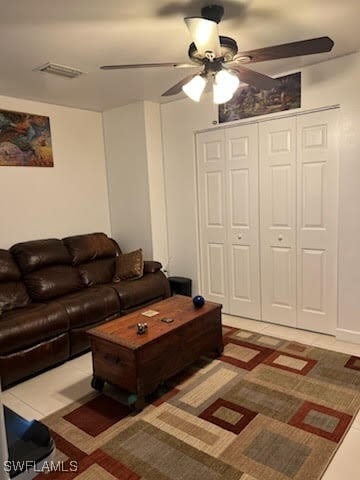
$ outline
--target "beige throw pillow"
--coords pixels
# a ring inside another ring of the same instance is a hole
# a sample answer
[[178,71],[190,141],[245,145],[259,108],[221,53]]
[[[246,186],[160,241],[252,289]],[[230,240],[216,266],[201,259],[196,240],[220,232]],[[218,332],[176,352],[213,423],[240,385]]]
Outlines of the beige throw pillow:
[[121,254],[116,258],[115,267],[115,274],[113,280],[116,283],[125,280],[141,278],[143,276],[144,264],[143,253],[142,249],[139,249],[125,254]]

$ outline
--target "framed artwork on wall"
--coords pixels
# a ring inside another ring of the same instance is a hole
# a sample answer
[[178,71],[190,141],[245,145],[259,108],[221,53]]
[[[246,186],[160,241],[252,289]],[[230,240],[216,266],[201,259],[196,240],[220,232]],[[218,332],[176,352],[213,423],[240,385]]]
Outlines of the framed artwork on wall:
[[234,121],[255,116],[263,115],[292,109],[301,107],[301,72],[292,74],[277,78],[282,82],[280,86],[270,90],[260,90],[252,86],[248,86],[240,87],[229,102],[219,105],[219,123]]
[[0,166],[24,166],[53,167],[53,156],[51,139],[50,122],[50,117],[26,113],[4,110],[0,110]]

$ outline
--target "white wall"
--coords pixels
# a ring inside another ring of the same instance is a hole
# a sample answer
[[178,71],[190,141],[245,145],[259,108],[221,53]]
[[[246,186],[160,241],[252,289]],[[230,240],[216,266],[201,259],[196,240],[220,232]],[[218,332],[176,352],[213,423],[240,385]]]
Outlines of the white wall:
[[161,105],[165,178],[167,213],[169,262],[168,269],[169,275],[190,277],[193,282],[193,294],[200,293],[198,282],[197,233],[196,171],[194,133],[195,131],[212,127],[212,121],[217,119],[216,110],[209,95],[205,95],[199,104],[187,99]]
[[[360,201],[360,94],[358,84],[360,77],[360,53],[305,68],[302,71],[302,110],[337,104],[341,107],[339,202],[339,311],[338,334],[341,338],[354,339],[357,334],[360,342],[360,322],[359,318],[360,304],[360,216],[358,212]],[[198,281],[196,202],[196,180],[194,138],[194,131],[211,128],[213,120],[217,120],[216,108],[212,104],[211,95],[206,95],[200,105],[187,99],[161,105],[165,174],[167,198],[167,209],[170,267],[170,274],[188,276],[193,279],[195,292],[199,288]]]
[[159,260],[166,268],[168,261],[165,198],[161,130],[160,105],[150,102],[135,102],[103,113],[105,146],[106,151],[109,192],[109,199],[112,234],[119,243],[123,251],[130,251],[142,247],[146,258]]
[[0,166],[0,248],[7,248],[16,242],[34,239],[54,237],[60,238],[69,235],[98,231],[110,232],[103,135],[102,130],[102,117],[99,113],[8,97],[0,96],[0,108],[49,116],[51,129],[54,161],[54,168]]
[[146,258],[152,258],[153,247],[152,242],[147,159],[144,108],[143,101],[127,105],[103,113],[104,134],[109,192],[109,200],[112,235],[118,242],[124,252],[130,251],[142,247]]
[[161,128],[160,105],[152,102],[136,102],[103,113],[106,157],[109,191],[109,200],[112,235],[119,243],[124,252],[140,248],[144,250],[145,258],[158,260],[166,267],[168,260],[164,179]]
[[149,193],[153,254],[153,258],[161,262],[164,268],[167,268],[168,262],[168,247],[167,234],[166,211],[166,205],[163,162],[162,137],[161,122],[160,105],[155,103],[146,101],[144,104],[144,112],[147,156],[148,176]]

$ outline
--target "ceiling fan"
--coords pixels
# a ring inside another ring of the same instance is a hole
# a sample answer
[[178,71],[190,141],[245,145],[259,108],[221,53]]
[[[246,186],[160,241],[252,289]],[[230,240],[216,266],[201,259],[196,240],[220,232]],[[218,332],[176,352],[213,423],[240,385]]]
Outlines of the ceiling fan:
[[201,71],[187,76],[161,95],[168,96],[179,94],[182,89],[193,101],[199,101],[209,79],[213,79],[213,87],[214,103],[224,103],[230,100],[239,86],[240,81],[263,90],[269,90],[280,85],[280,81],[250,69],[244,65],[247,64],[292,57],[308,55],[330,51],[335,43],[327,36],[252,50],[238,53],[238,46],[234,39],[224,36],[219,36],[218,26],[224,13],[224,8],[219,5],[210,5],[201,9],[201,17],[186,17],[184,20],[193,40],[189,47],[188,54],[192,64],[170,63],[158,63],[102,66],[101,69],[106,70],[165,67],[183,68],[194,67],[202,67]]

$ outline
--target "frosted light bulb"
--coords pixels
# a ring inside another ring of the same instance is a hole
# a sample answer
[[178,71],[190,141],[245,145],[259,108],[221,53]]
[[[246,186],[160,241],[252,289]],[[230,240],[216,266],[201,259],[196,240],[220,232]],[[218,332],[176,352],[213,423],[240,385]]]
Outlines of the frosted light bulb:
[[204,77],[200,75],[196,75],[195,77],[191,79],[188,83],[183,86],[182,89],[187,96],[193,100],[197,102],[199,102],[202,94],[205,88],[207,81]]
[[217,104],[224,103],[230,100],[240,84],[239,78],[234,74],[228,71],[223,69],[216,73],[214,81],[213,90],[213,101]]

